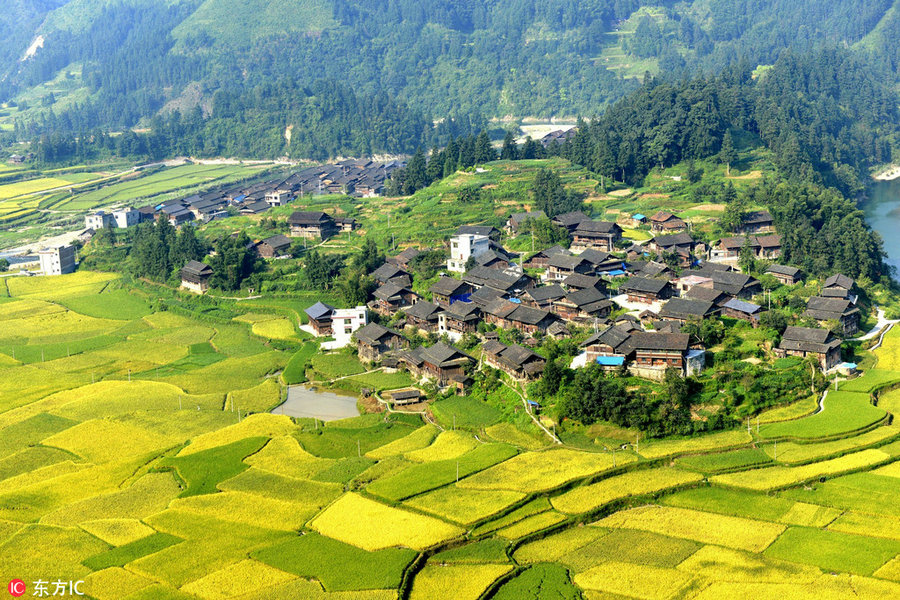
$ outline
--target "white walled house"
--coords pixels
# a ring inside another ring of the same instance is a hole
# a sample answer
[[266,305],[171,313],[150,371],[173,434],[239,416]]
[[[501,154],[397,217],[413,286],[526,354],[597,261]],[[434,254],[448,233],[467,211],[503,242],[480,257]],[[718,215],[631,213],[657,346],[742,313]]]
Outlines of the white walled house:
[[265,200],[267,204],[272,207],[282,206],[291,201],[291,195],[289,190],[278,189],[278,190],[269,191],[265,195]]
[[103,211],[97,211],[97,212],[89,214],[85,216],[85,229],[93,229],[94,231],[98,231],[113,224],[113,216]]
[[129,208],[113,211],[112,216],[114,223],[117,228],[126,228],[137,225],[140,221],[141,217],[141,213],[135,209]]
[[368,324],[367,311],[366,306],[359,306],[349,309],[335,309],[332,315],[332,335],[336,341],[329,346],[337,348],[350,344],[352,334],[362,327]]
[[41,270],[43,274],[49,276],[67,274],[75,271],[75,250],[73,246],[59,246],[59,247],[44,249],[38,252]]
[[490,249],[490,238],[484,235],[468,234],[453,235],[450,239],[450,257],[448,260],[448,270],[452,272],[464,273],[467,261],[472,257],[477,257],[486,252]]

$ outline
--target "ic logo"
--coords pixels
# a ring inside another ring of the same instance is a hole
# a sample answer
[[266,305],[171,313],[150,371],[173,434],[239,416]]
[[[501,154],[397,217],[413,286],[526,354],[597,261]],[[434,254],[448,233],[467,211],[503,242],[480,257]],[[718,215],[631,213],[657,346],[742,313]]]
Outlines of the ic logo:
[[19,579],[15,579],[10,582],[8,586],[8,590],[11,596],[16,597],[20,597],[24,595],[26,591],[26,586],[25,582]]

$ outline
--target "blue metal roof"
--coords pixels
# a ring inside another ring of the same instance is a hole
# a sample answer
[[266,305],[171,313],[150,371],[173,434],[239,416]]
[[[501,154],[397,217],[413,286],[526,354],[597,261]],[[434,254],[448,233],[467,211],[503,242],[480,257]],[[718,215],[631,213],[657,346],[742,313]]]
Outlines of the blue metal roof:
[[624,365],[625,357],[621,356],[600,356],[596,358],[596,364],[603,366],[619,366]]
[[643,220],[647,218],[645,215],[638,213],[635,214],[631,217],[636,220]]
[[626,274],[626,271],[625,271],[621,269],[618,269],[614,270],[605,272],[606,275],[617,276]]
[[730,299],[724,306],[724,307],[752,315],[761,310],[759,305],[736,299]]

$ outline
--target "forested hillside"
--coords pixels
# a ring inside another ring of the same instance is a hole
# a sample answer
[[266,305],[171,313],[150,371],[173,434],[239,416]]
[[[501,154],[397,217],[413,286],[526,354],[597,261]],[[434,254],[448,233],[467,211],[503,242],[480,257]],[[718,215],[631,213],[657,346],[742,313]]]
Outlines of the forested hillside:
[[733,66],[717,77],[699,78],[676,83],[654,80],[581,129],[565,150],[569,158],[601,174],[633,183],[642,179],[653,167],[665,167],[684,160],[706,158],[720,152],[727,130],[749,133],[768,147],[783,176],[813,179],[852,194],[860,190],[860,180],[871,165],[891,161],[891,144],[898,129],[897,99],[893,90],[865,60],[846,50],[826,50],[802,55],[785,54],[770,68],[754,75],[748,62]]
[[[260,122],[278,121],[279,137],[287,126],[307,127],[302,116],[287,123],[280,112],[297,113],[297,106],[281,107],[282,99],[294,94],[309,97],[313,88],[352,90],[356,100],[348,100],[346,91],[311,102],[329,120],[364,106],[380,115],[384,106],[411,106],[417,115],[390,117],[372,139],[358,140],[346,131],[327,130],[327,151],[403,151],[436,141],[432,133],[420,128],[420,119],[540,116],[594,116],[639,86],[645,72],[674,81],[701,73],[716,74],[739,59],[752,66],[773,64],[786,48],[798,54],[820,47],[853,46],[882,77],[895,78],[897,58],[891,44],[883,44],[900,25],[891,0],[869,0],[850,3],[834,0],[695,0],[684,2],[636,0],[595,0],[548,2],[541,0],[390,0],[384,3],[359,0],[177,0],[162,2],[147,0],[16,0],[0,21],[0,70],[0,101],[15,100],[19,108],[7,117],[19,140],[50,130],[74,132],[147,125],[156,114],[199,109],[207,116],[235,107],[234,97]],[[273,128],[248,147],[275,148]],[[38,34],[44,42],[29,59],[20,60]],[[224,145],[222,151],[244,152],[248,145]],[[259,136],[253,126],[246,133]]]

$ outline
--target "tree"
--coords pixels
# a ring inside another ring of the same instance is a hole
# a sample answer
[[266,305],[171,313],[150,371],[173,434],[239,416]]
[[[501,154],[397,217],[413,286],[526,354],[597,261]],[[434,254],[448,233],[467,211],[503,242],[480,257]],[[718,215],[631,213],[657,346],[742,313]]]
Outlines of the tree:
[[467,186],[460,188],[458,195],[458,201],[463,204],[473,204],[479,202],[481,198],[481,189],[477,186]]
[[10,262],[5,258],[0,258],[0,272],[8,270],[10,266]]
[[326,289],[330,281],[328,271],[324,261],[317,250],[313,250],[307,253],[305,274],[308,281],[311,286],[316,289]]
[[742,272],[748,274],[755,271],[756,263],[756,256],[750,241],[749,236],[746,236],[744,243],[739,252],[738,265]]
[[184,226],[177,235],[174,243],[170,250],[170,261],[174,266],[182,265],[191,260],[201,261],[205,256],[207,252],[205,244],[196,237],[194,227],[190,226]]
[[380,252],[373,238],[368,237],[365,241],[361,253],[355,256],[354,261],[355,266],[360,268],[366,273],[373,271],[385,262],[385,257],[384,253]]
[[760,314],[760,325],[766,327],[776,330],[781,335],[787,327],[789,323],[788,317],[781,312],[776,310],[770,310]]
[[496,153],[491,144],[490,139],[486,131],[482,130],[478,135],[475,141],[474,155],[476,164],[482,164],[496,160]]
[[565,190],[558,174],[553,171],[541,168],[536,174],[532,186],[535,210],[543,210],[549,218],[561,214],[578,210],[582,208],[582,199],[572,191]]
[[687,166],[686,177],[689,183],[694,184],[700,182],[702,179],[703,173],[702,169],[697,168],[696,164],[694,160],[690,160]]
[[343,275],[337,285],[339,291],[343,299],[348,306],[353,306],[364,305],[376,287],[375,281],[358,269],[348,269]]
[[508,130],[505,135],[501,151],[500,158],[502,160],[517,160],[518,156],[518,145],[516,144],[515,137],[511,130]]
[[427,179],[427,169],[425,157],[420,147],[411,158],[405,169],[405,178],[403,190],[403,194],[410,195],[419,189],[426,187],[430,183]]
[[210,262],[213,274],[210,280],[210,286],[224,290],[238,290],[246,279],[262,268],[262,261],[257,258],[250,247],[250,241],[245,232],[241,232],[238,236],[224,236],[215,242],[215,254]]
[[726,129],[723,137],[718,160],[726,166],[726,176],[730,176],[730,166],[737,161],[738,157],[734,145],[730,130]]

